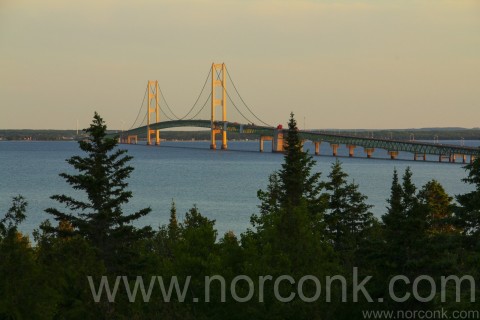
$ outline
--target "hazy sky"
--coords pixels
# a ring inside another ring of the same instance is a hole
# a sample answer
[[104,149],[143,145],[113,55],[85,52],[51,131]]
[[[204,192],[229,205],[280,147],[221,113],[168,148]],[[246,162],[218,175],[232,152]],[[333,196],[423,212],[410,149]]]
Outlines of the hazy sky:
[[85,0],[77,1],[55,0],[0,0],[0,128],[75,128],[77,118],[81,127],[87,126],[95,110],[103,116],[110,128],[129,127],[137,114],[148,79],[158,79],[170,105],[180,114],[187,112],[197,96],[212,62],[225,62],[244,100],[262,118],[273,124],[286,122],[290,111],[294,111],[302,125],[305,116],[308,128],[400,128],[446,126],[480,127],[480,1],[454,0],[331,1],[315,0],[171,0]]

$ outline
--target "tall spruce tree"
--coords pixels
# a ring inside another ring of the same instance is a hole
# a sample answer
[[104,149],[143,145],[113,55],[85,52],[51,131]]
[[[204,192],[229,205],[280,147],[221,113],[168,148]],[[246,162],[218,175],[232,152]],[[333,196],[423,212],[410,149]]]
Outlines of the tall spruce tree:
[[132,196],[132,192],[125,189],[129,186],[126,181],[134,169],[127,164],[133,157],[126,155],[127,151],[117,148],[117,139],[108,138],[106,132],[107,128],[102,118],[95,112],[92,123],[89,128],[84,130],[88,138],[79,142],[79,148],[87,154],[83,156],[77,155],[66,160],[78,173],[74,174],[63,173],[59,174],[76,190],[80,190],[86,193],[87,200],[82,200],[66,195],[55,195],[50,197],[69,208],[69,212],[63,212],[55,208],[49,208],[45,211],[53,216],[58,221],[70,224],[72,228],[58,228],[54,231],[61,236],[67,233],[77,234],[89,240],[95,248],[99,250],[100,257],[104,259],[108,271],[118,270],[120,265],[129,260],[128,256],[134,252],[133,247],[134,243],[150,233],[149,227],[139,229],[133,226],[132,223],[150,212],[150,208],[145,208],[131,214],[124,214],[121,206],[127,203]]
[[390,198],[386,200],[389,205],[387,213],[381,217],[384,225],[385,247],[384,252],[387,257],[384,261],[390,269],[397,270],[405,260],[405,251],[403,246],[405,233],[405,227],[407,219],[403,204],[403,188],[399,181],[397,169],[394,169],[393,177],[391,187]]
[[286,209],[298,206],[304,201],[309,218],[315,226],[320,227],[319,222],[323,221],[323,215],[328,205],[328,195],[322,192],[326,185],[320,180],[321,176],[321,172],[311,172],[316,163],[310,155],[302,150],[302,142],[299,136],[298,131],[297,124],[293,114],[291,112],[285,148],[284,162],[281,169],[270,176],[267,190],[258,190],[258,196],[261,201],[260,210],[260,217],[253,216],[252,221],[257,227],[261,227],[272,223],[272,216],[279,212],[281,208]]
[[412,181],[412,175],[413,175],[411,170],[410,167],[407,167],[402,178],[402,188],[403,192],[402,195],[402,202],[403,210],[408,213],[409,212],[418,204],[418,200],[416,194],[416,187]]
[[332,164],[329,180],[326,184],[326,188],[330,193],[328,209],[325,215],[328,231],[336,249],[345,248],[355,246],[363,231],[372,225],[374,219],[373,214],[369,211],[372,206],[365,203],[367,197],[358,190],[358,185],[353,182],[348,184],[347,180],[348,174],[344,172],[338,160]]
[[428,203],[425,198],[429,192],[430,185],[426,185],[417,195],[416,187],[412,181],[412,171],[407,167],[402,178],[402,184],[399,183],[396,170],[395,169],[392,183],[390,199],[387,200],[390,205],[387,212],[382,218],[384,223],[385,239],[384,253],[385,257],[384,261],[387,265],[386,271],[392,274],[397,274],[401,273],[416,276],[428,266],[427,259],[428,246],[432,243],[429,237],[430,224],[429,221],[430,208]]
[[329,192],[329,204],[328,209],[325,215],[325,220],[329,237],[335,249],[340,255],[347,270],[351,271],[353,266],[356,266],[355,255],[361,241],[365,239],[367,230],[372,227],[375,219],[370,211],[372,206],[365,203],[367,197],[358,190],[358,185],[353,182],[349,183],[347,181],[348,174],[342,170],[341,164],[338,160],[332,164],[326,188]]
[[174,242],[178,240],[180,231],[178,222],[177,217],[176,205],[175,204],[172,199],[170,214],[170,215],[168,227],[168,237],[171,242]]
[[[326,209],[328,205],[328,194],[324,193],[324,184],[320,179],[320,172],[312,172],[315,162],[310,155],[302,150],[302,143],[294,116],[291,114],[286,137],[284,161],[280,170],[271,175],[267,189],[258,193],[261,203],[259,216],[252,216],[252,223],[257,230],[242,234],[242,245],[245,251],[246,259],[246,273],[255,278],[261,275],[268,274],[274,276],[289,275],[296,279],[307,274],[315,275],[320,278],[338,271],[338,266],[331,245],[326,241],[324,215]],[[306,304],[297,299],[287,304],[281,303],[271,295],[265,295],[265,301],[258,310],[260,313],[250,316],[254,318],[297,319],[327,316],[324,309],[318,304]],[[278,289],[281,295],[287,296],[291,289],[289,283],[284,283]],[[272,284],[267,284],[269,292],[273,292]],[[306,294],[313,294],[309,287]]]
[[281,201],[285,207],[299,205],[303,199],[307,200],[307,205],[311,214],[315,214],[324,210],[324,199],[320,197],[321,191],[324,187],[324,184],[320,182],[320,172],[312,172],[315,162],[310,155],[302,150],[302,142],[299,135],[296,121],[292,112],[291,114],[288,129],[284,162],[279,173],[280,187],[283,192]]

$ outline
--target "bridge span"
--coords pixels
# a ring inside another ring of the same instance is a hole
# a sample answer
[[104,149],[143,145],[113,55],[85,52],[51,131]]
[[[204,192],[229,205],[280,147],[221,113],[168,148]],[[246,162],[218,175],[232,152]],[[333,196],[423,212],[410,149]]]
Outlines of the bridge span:
[[[238,92],[224,64],[217,64],[213,63],[199,96],[190,110],[184,117],[177,117],[164,98],[157,81],[148,81],[143,101],[137,116],[131,128],[117,135],[121,143],[137,143],[139,138],[146,137],[147,145],[160,145],[160,131],[164,129],[186,127],[209,128],[211,133],[210,149],[217,149],[217,135],[221,135],[221,149],[227,149],[228,145],[227,134],[233,132],[252,135],[259,138],[259,151],[264,152],[264,141],[272,141],[272,152],[283,152],[285,138],[287,131],[280,126],[274,127],[265,122],[257,116],[245,102]],[[426,161],[428,155],[437,155],[439,162],[446,161],[452,163],[456,162],[457,157],[461,157],[463,164],[480,156],[480,148],[426,142],[371,138],[353,135],[337,134],[317,131],[299,130],[299,134],[303,141],[311,141],[315,146],[315,154],[320,155],[320,143],[329,143],[333,156],[337,156],[337,151],[340,145],[346,145],[350,157],[355,157],[355,148],[362,147],[367,158],[371,158],[376,149],[383,149],[387,151],[391,159],[397,159],[399,152],[408,152],[413,155],[413,159]],[[249,124],[227,121],[227,99],[235,109]],[[232,83],[235,91],[246,109],[242,112],[226,89],[227,83],[227,77]],[[199,111],[194,112],[209,79],[211,82],[211,91],[205,102]],[[208,103],[210,107],[210,120],[196,118]],[[146,112],[144,120],[140,125],[136,125],[144,105],[145,99],[147,97]],[[253,125],[252,116],[264,125]],[[221,119],[216,118],[217,108],[220,108]],[[160,108],[162,98],[164,102]],[[171,116],[166,115],[168,110]],[[249,117],[245,116],[250,111]],[[189,118],[190,113],[194,115]]]
[[[426,160],[426,155],[437,155],[440,162],[444,161],[455,162],[457,157],[461,157],[464,164],[467,160],[472,161],[480,155],[480,148],[462,146],[427,142],[372,138],[352,135],[338,134],[314,131],[299,130],[299,134],[303,141],[311,141],[315,146],[315,154],[320,156],[320,144],[325,142],[330,144],[333,156],[337,156],[337,150],[340,145],[344,145],[348,148],[350,157],[354,157],[356,148],[361,146],[367,158],[371,158],[376,148],[387,150],[392,160],[396,159],[399,152],[407,152],[412,153],[414,160]],[[264,152],[264,141],[272,141],[272,152],[283,152],[283,138],[287,133],[287,129],[280,129],[273,127],[244,124],[219,121],[214,121],[213,126],[214,130],[230,133],[232,132],[251,135],[259,139],[259,151]],[[212,124],[210,120],[173,120],[171,121],[164,121],[150,124],[150,130],[159,130],[183,127],[212,128]],[[139,138],[146,138],[148,129],[146,125],[121,133],[119,138],[122,143],[137,143]]]

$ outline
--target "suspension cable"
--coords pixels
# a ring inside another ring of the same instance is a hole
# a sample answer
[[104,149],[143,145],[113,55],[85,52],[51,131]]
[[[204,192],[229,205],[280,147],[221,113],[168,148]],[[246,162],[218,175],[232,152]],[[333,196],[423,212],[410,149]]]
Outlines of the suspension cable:
[[[204,83],[200,92],[194,103],[190,109],[183,117],[179,117],[173,112],[168,103],[164,94],[160,88],[159,86],[159,91],[163,100],[164,101],[167,108],[173,116],[175,118],[179,120],[183,120],[193,111],[202,95],[204,91],[209,78],[210,76],[211,70],[210,68],[209,72],[206,77]],[[166,115],[165,111],[164,114]],[[167,118],[169,118],[168,115]]]
[[169,106],[163,93],[159,85],[159,92],[161,96],[162,99],[163,97],[163,102],[164,100],[166,106],[173,116],[174,118],[179,119],[180,119],[172,110]]
[[237,89],[234,82],[233,81],[231,77],[227,68],[225,66],[225,68],[227,72],[228,77],[234,88],[237,94],[245,106],[255,118],[259,120],[262,123],[266,125],[271,127],[271,125],[265,122],[256,115],[249,107],[245,102]]
[[166,119],[167,118],[169,120],[173,121],[173,119],[168,116],[162,109],[160,109],[160,113],[164,115]]
[[140,107],[135,120],[132,125],[127,131],[132,129],[135,125],[135,124],[137,121],[143,108],[143,107],[147,93],[148,88],[146,88],[145,91],[143,98],[142,103]]
[[211,93],[210,93],[202,107],[193,117],[188,120],[191,120],[193,119],[204,109],[208,102],[211,97]]
[[144,117],[141,123],[139,124],[143,125],[141,124],[146,125],[146,120],[148,113],[149,112],[147,112]]
[[[228,98],[234,107],[240,114],[244,119],[248,121],[248,122],[253,124],[254,122],[252,121],[243,114],[238,108],[231,98],[222,81],[222,86],[226,93]],[[217,80],[221,79],[220,78],[220,74],[217,70],[216,72],[217,74]]]
[[[178,120],[182,120],[184,119],[191,113],[198,102],[205,88],[211,73],[211,68],[209,68],[209,73],[208,73],[202,88],[199,95],[198,96],[195,102],[191,108],[184,117],[183,117]],[[196,115],[197,116],[199,112],[197,112],[197,114],[193,117],[189,119],[193,119]],[[202,106],[202,110],[204,108],[205,104]],[[211,96],[211,93],[210,94]],[[207,99],[208,101],[208,98]]]

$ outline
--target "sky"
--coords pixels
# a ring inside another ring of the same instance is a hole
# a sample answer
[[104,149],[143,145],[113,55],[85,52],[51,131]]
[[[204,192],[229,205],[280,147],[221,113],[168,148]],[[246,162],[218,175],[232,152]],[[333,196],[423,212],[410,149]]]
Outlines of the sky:
[[243,99],[259,118],[271,124],[286,123],[290,112],[294,112],[299,122],[309,128],[367,128],[480,127],[480,1],[476,0],[362,0],[118,0],[0,0],[0,129],[75,129],[77,120],[81,128],[88,126],[95,110],[99,112],[111,129],[128,129],[138,113],[148,80],[157,80],[170,105],[178,115],[185,114],[195,101],[212,63],[225,63]]

